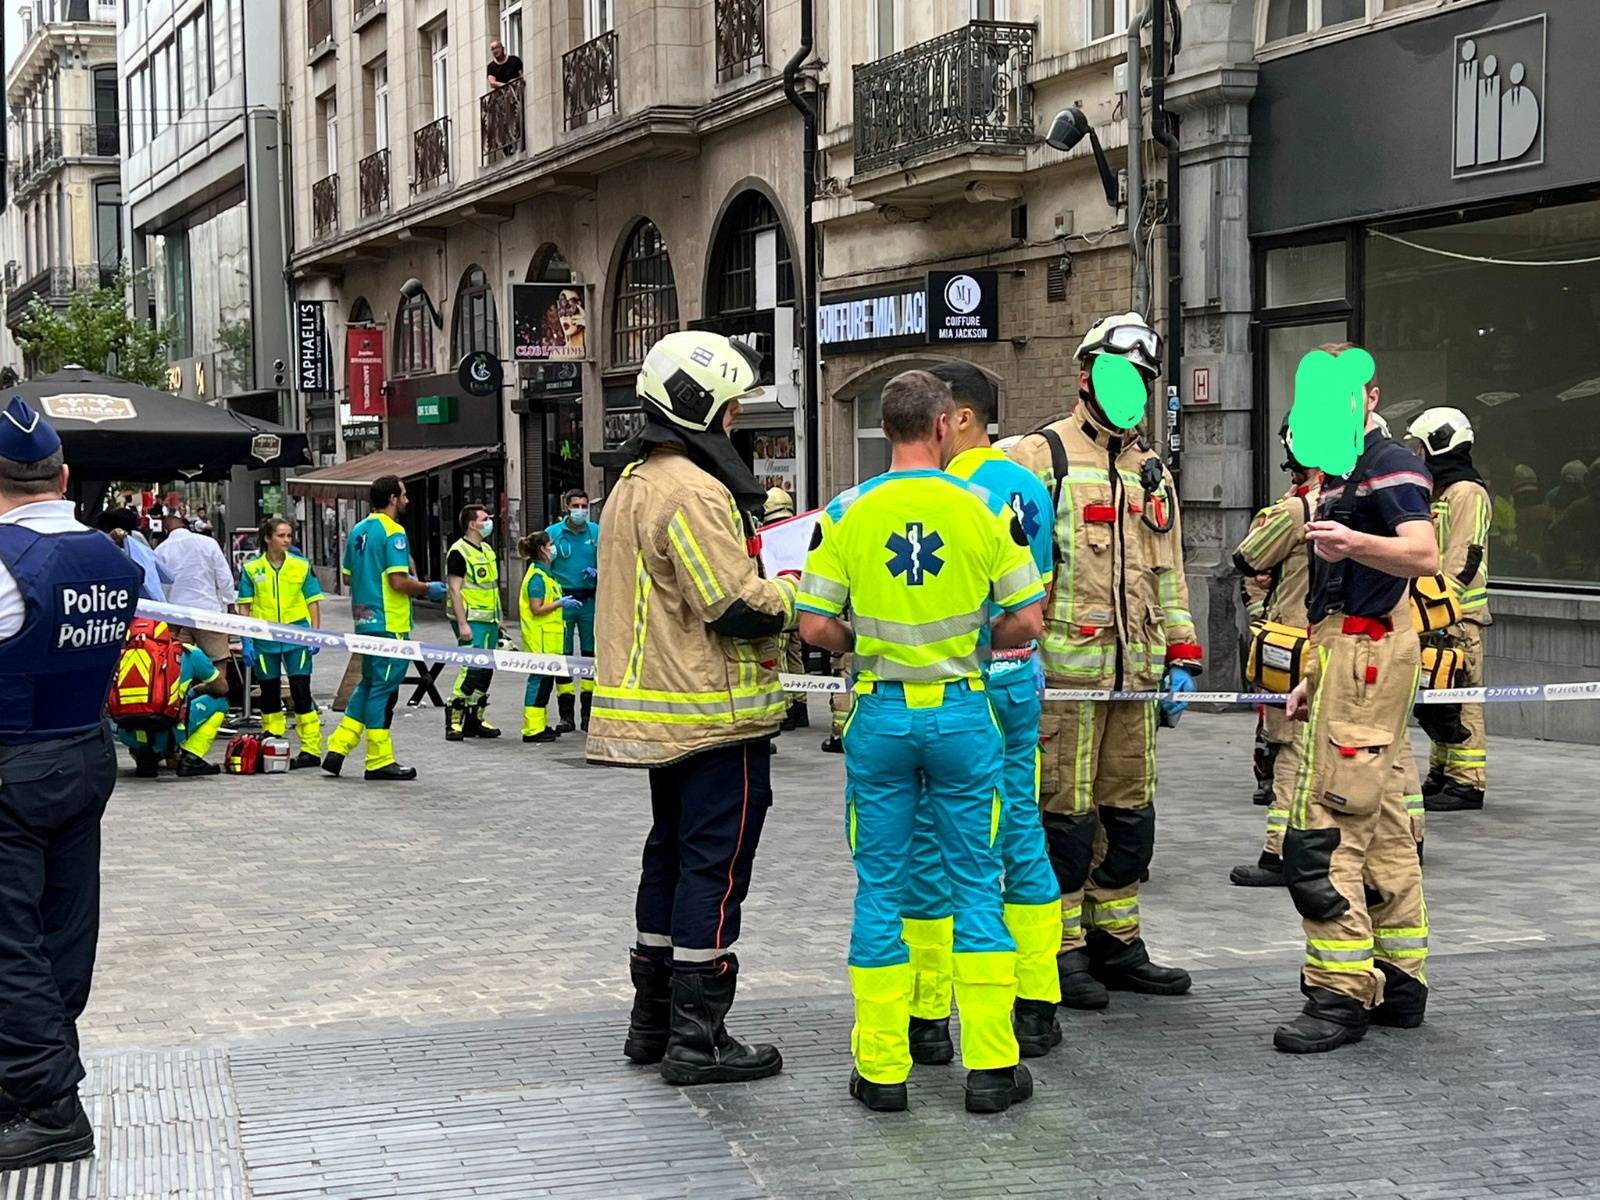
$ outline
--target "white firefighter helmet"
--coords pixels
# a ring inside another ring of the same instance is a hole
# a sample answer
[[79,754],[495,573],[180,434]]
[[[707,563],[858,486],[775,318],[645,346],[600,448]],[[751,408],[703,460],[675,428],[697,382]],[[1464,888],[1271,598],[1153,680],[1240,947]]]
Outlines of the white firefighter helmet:
[[1163,339],[1138,313],[1129,313],[1105,318],[1095,323],[1087,332],[1073,355],[1081,364],[1096,355],[1110,353],[1126,358],[1151,379],[1160,374]]
[[783,487],[774,486],[769,488],[763,510],[763,519],[768,522],[795,516],[795,501]]
[[636,380],[636,393],[645,409],[683,430],[702,432],[713,429],[730,401],[759,394],[757,352],[724,336],[706,331],[683,331],[668,334],[651,346]]
[[1435,407],[1426,410],[1411,422],[1407,430],[1407,437],[1420,443],[1427,457],[1432,457],[1472,445],[1474,434],[1468,417],[1460,410],[1448,407]]

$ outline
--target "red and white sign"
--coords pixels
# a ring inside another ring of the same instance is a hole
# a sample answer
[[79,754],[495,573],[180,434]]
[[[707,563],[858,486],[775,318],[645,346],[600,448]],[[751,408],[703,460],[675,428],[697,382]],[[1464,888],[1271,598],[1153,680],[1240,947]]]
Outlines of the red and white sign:
[[1193,370],[1193,382],[1191,398],[1191,403],[1198,404],[1207,404],[1212,402],[1211,389],[1211,371],[1209,367],[1198,367]]
[[385,381],[384,333],[381,329],[351,328],[347,330],[347,393],[352,417],[368,418],[385,416],[384,390]]

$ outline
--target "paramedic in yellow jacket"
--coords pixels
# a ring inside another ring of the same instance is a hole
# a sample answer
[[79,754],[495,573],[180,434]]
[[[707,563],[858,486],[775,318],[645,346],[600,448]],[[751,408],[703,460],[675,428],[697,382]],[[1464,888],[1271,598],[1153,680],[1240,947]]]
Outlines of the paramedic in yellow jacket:
[[679,331],[653,345],[635,384],[645,416],[644,430],[624,449],[631,460],[607,502],[606,536],[600,543],[596,629],[597,677],[586,754],[592,763],[649,768],[653,824],[645,846],[636,906],[637,944],[630,961],[635,997],[625,1054],[635,1062],[657,1063],[668,1082],[690,1084],[756,1079],[779,1072],[783,1061],[774,1046],[745,1046],[728,1033],[723,1022],[734,999],[738,962],[733,953],[757,845],[771,800],[771,743],[787,707],[778,677],[779,635],[793,622],[796,580],[763,578],[749,540],[766,494],[726,436],[743,399],[759,393],[754,353],[716,333]]
[[[1460,687],[1482,687],[1484,679],[1482,628],[1492,623],[1488,602],[1488,541],[1493,512],[1489,491],[1472,458],[1474,435],[1468,418],[1460,410],[1440,407],[1426,410],[1409,425],[1407,439],[1420,448],[1433,479],[1432,513],[1440,559],[1440,570],[1461,604],[1462,620],[1432,636],[1462,652],[1463,665],[1454,683]],[[1434,740],[1430,757],[1430,771],[1422,786],[1425,809],[1434,813],[1482,809],[1486,779],[1486,733],[1483,704],[1461,704],[1460,721],[1469,737],[1460,744],[1448,744]]]
[[[256,620],[310,628],[320,628],[321,585],[307,558],[293,550],[295,529],[291,522],[279,516],[264,520],[258,532],[259,554],[245,562],[240,570],[238,607]],[[287,737],[287,724],[280,687],[280,676],[286,674],[301,749],[290,764],[292,769],[317,768],[323,751],[319,711],[311,691],[312,660],[316,647],[246,638],[243,651],[260,686],[261,728],[268,736]]]
[[[1068,415],[1018,443],[1010,456],[1040,477],[1056,501],[1056,569],[1041,647],[1048,688],[1192,691],[1203,660],[1189,611],[1178,504],[1171,476],[1139,433],[1161,357],[1161,337],[1135,313],[1102,320],[1090,329],[1077,350],[1079,401]],[[1155,837],[1156,739],[1158,717],[1174,721],[1186,705],[1177,699],[1158,702],[1046,701],[1041,722],[1041,807],[1051,859],[1061,885],[1064,929],[1059,967],[1063,1006],[1087,1010],[1106,1007],[1109,987],[1163,995],[1184,994],[1192,984],[1186,971],[1152,963],[1141,935],[1138,885],[1151,860]]]
[[[1291,488],[1277,501],[1257,514],[1247,535],[1233,554],[1234,565],[1246,579],[1265,577],[1269,581],[1261,614],[1262,620],[1306,633],[1309,568],[1305,527],[1316,511],[1322,474],[1297,462],[1286,440],[1286,426],[1280,433],[1288,457],[1284,465],[1292,474]],[[1298,763],[1298,727],[1287,719],[1282,705],[1262,705],[1265,738],[1268,746],[1271,800],[1267,813],[1265,843],[1257,863],[1234,867],[1229,881],[1243,887],[1284,887],[1282,850]]]

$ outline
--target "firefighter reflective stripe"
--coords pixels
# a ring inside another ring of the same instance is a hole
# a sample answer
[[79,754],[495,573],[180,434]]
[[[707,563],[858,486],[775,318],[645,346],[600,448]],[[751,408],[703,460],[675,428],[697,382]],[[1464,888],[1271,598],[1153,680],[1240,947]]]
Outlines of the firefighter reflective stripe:
[[1445,748],[1444,762],[1446,766],[1455,766],[1469,768],[1486,766],[1487,749],[1469,749],[1450,746]]
[[1374,966],[1374,943],[1372,938],[1339,940],[1308,938],[1306,944],[1306,961],[1308,965],[1330,971],[1350,973],[1371,971]]
[[[1305,828],[1307,808],[1318,771],[1318,733],[1323,699],[1328,689],[1319,685],[1315,690],[1306,722],[1301,732],[1300,757],[1291,807],[1291,824],[1298,828]],[[1330,652],[1326,646],[1316,646],[1319,664],[1319,680],[1325,676]]]
[[469,622],[495,623],[500,620],[501,612],[498,582],[498,562],[494,551],[489,545],[475,545],[465,537],[452,544],[449,551],[462,555],[467,571],[460,593]]
[[1175,571],[1170,569],[1161,572],[1158,581],[1158,592],[1163,609],[1165,626],[1169,629],[1176,625],[1188,627],[1192,627],[1193,621],[1190,611],[1183,605],[1180,587],[1181,575]]
[[1419,793],[1407,795],[1403,798],[1408,817],[1414,819],[1423,817],[1425,810],[1424,796]]
[[594,711],[614,719],[671,723],[732,723],[738,720],[784,712],[786,705],[781,687],[775,680],[770,686],[759,684],[719,692],[697,693],[675,693],[663,691],[649,691],[612,686],[597,686],[594,693]]
[[642,670],[648,629],[649,600],[654,585],[647,569],[644,555],[642,551],[636,555],[635,588],[634,635],[627,666],[622,679],[622,688],[631,690],[638,687]]
[[704,603],[709,609],[725,599],[725,594],[683,513],[678,511],[671,519],[668,526],[669,540],[679,559],[687,570]]
[[[1289,816],[1287,810],[1269,808],[1266,817],[1266,827],[1269,832],[1277,831],[1281,832],[1287,829]],[[1421,809],[1420,796],[1418,796],[1418,808]]]
[[1404,959],[1419,959],[1427,957],[1429,932],[1427,925],[1412,927],[1374,928],[1374,939],[1377,957],[1393,960]]
[[1097,704],[1081,704],[1078,711],[1077,740],[1074,748],[1072,794],[1072,812],[1085,814],[1092,811],[1096,760],[1095,751],[1095,723],[1102,710]]
[[1062,922],[1063,942],[1075,942],[1082,939],[1083,931],[1083,905],[1081,899],[1075,903],[1062,902]]
[[1090,928],[1109,932],[1121,930],[1136,929],[1139,925],[1139,903],[1137,895],[1124,898],[1104,901],[1086,900],[1085,924]]

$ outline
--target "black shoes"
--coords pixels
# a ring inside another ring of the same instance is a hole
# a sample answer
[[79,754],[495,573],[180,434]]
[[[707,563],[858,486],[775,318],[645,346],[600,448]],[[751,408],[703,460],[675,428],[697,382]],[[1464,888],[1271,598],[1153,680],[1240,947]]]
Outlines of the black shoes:
[[1282,856],[1263,852],[1255,865],[1246,864],[1237,866],[1230,872],[1229,880],[1233,885],[1245,887],[1282,887],[1286,886]]
[[547,728],[536,734],[524,734],[522,738],[523,744],[545,744],[558,741],[560,735],[555,729]]
[[[949,1028],[949,1018],[939,1019],[928,1019],[912,1016],[909,1025],[909,1039],[910,1055],[913,1062],[922,1065],[946,1065],[954,1059],[954,1047]],[[880,1086],[868,1083],[873,1087]]]
[[329,751],[322,758],[320,765],[322,770],[335,778],[340,775],[345,758],[345,754]]
[[825,753],[836,754],[843,754],[843,746],[841,738],[835,735],[830,735],[820,746],[821,751]]
[[154,752],[150,751],[136,752],[132,753],[135,767],[134,775],[139,778],[157,778],[159,773],[159,756]]
[[669,1040],[660,1068],[661,1075],[669,1084],[688,1085],[755,1080],[778,1074],[784,1065],[780,1052],[769,1044],[746,1045],[729,1034],[724,1023],[736,992],[737,960],[731,953],[719,960],[713,971],[673,971]]
[[466,736],[465,722],[466,716],[465,709],[453,702],[446,706],[445,713],[445,739],[450,742],[459,742],[464,740]]
[[907,1087],[904,1082],[893,1084],[880,1084],[865,1080],[857,1071],[852,1070],[849,1087],[850,1095],[870,1110],[880,1112],[902,1112],[908,1109]]
[[797,729],[810,727],[808,703],[802,698],[791,702],[788,706],[784,717],[780,724],[780,731],[787,732]]
[[413,767],[403,765],[396,762],[392,762],[383,767],[365,770],[364,778],[369,781],[411,781],[417,778],[417,770]]
[[1427,812],[1445,812],[1478,811],[1484,808],[1484,793],[1482,789],[1475,788],[1452,781],[1446,781],[1442,790],[1436,793],[1424,795],[1424,807]]
[[1252,803],[1256,806],[1264,807],[1270,805],[1273,798],[1273,781],[1270,777],[1265,780],[1259,781],[1252,797]]
[[580,707],[580,729],[586,732],[589,728],[590,724],[593,696],[592,692],[585,691],[581,696]]
[[290,770],[310,769],[318,767],[321,763],[317,756],[307,751],[301,750],[290,763]]
[[19,1108],[0,1129],[0,1172],[13,1171],[48,1163],[72,1161],[92,1154],[94,1150],[93,1130],[74,1090],[47,1105],[30,1108]]
[[1380,960],[1376,963],[1385,978],[1384,999],[1369,1015],[1370,1024],[1399,1029],[1412,1029],[1423,1025],[1429,987],[1419,979],[1401,971],[1390,963]]
[[633,949],[630,953],[630,975],[635,991],[628,1032],[624,1047],[624,1055],[633,1062],[644,1065],[654,1065],[662,1060],[670,1038],[672,1010],[672,967],[669,955],[656,956]]
[[1091,974],[1089,957],[1086,950],[1078,949],[1057,956],[1058,972],[1061,994],[1061,1006],[1075,1010],[1092,1011],[1102,1010],[1109,1005],[1109,996],[1106,987]]
[[1444,790],[1446,778],[1442,767],[1433,766],[1421,784],[1421,792],[1425,797],[1434,795]]
[[969,1071],[965,1087],[965,1108],[969,1113],[991,1114],[1004,1112],[1013,1105],[1027,1100],[1033,1093],[1032,1075],[1025,1066],[1019,1064],[1014,1067]]
[[188,778],[221,774],[221,767],[211,763],[187,750],[181,750],[175,773],[181,778]]
[[558,733],[571,733],[577,730],[575,719],[575,697],[570,694],[558,694],[557,699],[559,720],[556,728]]
[[1014,1031],[1021,1056],[1025,1058],[1043,1057],[1063,1040],[1063,1033],[1056,1016],[1056,1005],[1048,1001],[1018,999],[1015,1004],[1013,1016]]
[[484,705],[481,704],[465,710],[464,717],[464,731],[467,736],[487,740],[502,737],[502,730],[488,722],[484,715]]
[[1191,989],[1192,981],[1188,972],[1179,968],[1160,966],[1151,961],[1142,938],[1127,944],[1100,930],[1090,930],[1087,935],[1087,951],[1092,975],[1109,989],[1131,991],[1151,995],[1183,995]]
[[1273,1044],[1281,1052],[1296,1054],[1324,1053],[1359,1041],[1365,1036],[1369,1020],[1367,1010],[1359,1001],[1327,990],[1301,984],[1307,1000],[1301,1014],[1275,1031]]

